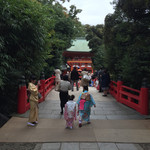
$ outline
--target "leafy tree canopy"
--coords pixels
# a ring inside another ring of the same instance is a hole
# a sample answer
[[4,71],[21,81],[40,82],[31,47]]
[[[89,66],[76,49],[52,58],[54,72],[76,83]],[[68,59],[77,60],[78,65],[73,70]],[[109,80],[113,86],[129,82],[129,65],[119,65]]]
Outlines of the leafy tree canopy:
[[104,41],[105,45],[105,50],[107,65],[109,69],[115,78],[118,76],[122,76],[123,81],[129,85],[136,88],[140,88],[142,80],[145,77],[150,78],[150,67],[149,69],[150,62],[148,58],[150,55],[149,46],[150,38],[149,29],[150,19],[149,4],[150,2],[146,0],[125,0],[127,1],[120,0],[116,0],[112,3],[115,5],[115,12],[112,14],[108,14],[105,19]]
[[103,25],[89,26],[87,24],[86,29],[86,34],[87,32],[86,38],[89,42],[89,46],[92,50],[93,55],[94,54],[92,58],[93,64],[96,69],[98,69],[104,65],[103,57],[104,55],[103,37],[104,31],[104,27]]
[[23,75],[28,79],[31,74],[35,74],[38,80],[43,69],[47,77],[46,78],[50,77],[53,71],[57,66],[60,67],[60,64],[63,62],[62,53],[65,49],[71,46],[71,40],[76,37],[79,32],[75,32],[81,28],[81,24],[78,20],[76,16],[79,11],[73,6],[70,16],[67,11],[58,1],[52,0],[4,0],[6,1],[0,0],[0,60],[1,58],[0,67],[0,93],[2,93],[0,96],[0,112],[10,113],[15,111],[17,106],[17,97],[19,78]]

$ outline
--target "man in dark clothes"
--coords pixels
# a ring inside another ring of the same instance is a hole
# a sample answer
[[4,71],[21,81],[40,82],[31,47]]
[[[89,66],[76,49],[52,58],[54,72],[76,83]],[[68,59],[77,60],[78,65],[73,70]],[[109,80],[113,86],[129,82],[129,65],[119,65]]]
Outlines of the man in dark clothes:
[[63,75],[63,80],[60,81],[59,87],[60,93],[59,92],[60,102],[61,112],[60,112],[62,116],[63,112],[63,108],[64,108],[66,103],[68,100],[68,91],[71,90],[71,85],[69,81],[68,82],[68,77],[66,74],[64,77]]
[[74,89],[74,83],[76,83],[76,87],[77,91],[79,90],[78,83],[79,78],[79,74],[77,70],[76,71],[76,67],[74,67],[74,68],[71,72],[71,80],[72,92]]
[[99,86],[99,92],[102,92],[102,88],[101,85],[102,79],[103,69],[101,67],[99,71],[98,70],[98,74]]
[[107,95],[109,88],[110,80],[110,76],[107,70],[108,69],[105,69],[102,75],[102,76],[101,80],[102,78],[101,85],[102,89],[104,93],[103,97],[104,96],[108,96]]

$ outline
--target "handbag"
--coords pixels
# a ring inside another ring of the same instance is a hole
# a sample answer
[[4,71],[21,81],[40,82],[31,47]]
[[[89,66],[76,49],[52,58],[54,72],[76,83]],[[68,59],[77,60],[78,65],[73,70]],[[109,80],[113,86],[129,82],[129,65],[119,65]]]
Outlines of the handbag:
[[58,91],[59,93],[60,89],[60,83],[56,83],[55,90],[56,91]]
[[31,93],[27,88],[27,97],[29,100]]
[[83,78],[84,80],[88,80],[89,82],[90,78],[89,76],[85,74],[84,76],[83,74]]
[[41,93],[38,93],[38,99],[41,99],[42,97]]

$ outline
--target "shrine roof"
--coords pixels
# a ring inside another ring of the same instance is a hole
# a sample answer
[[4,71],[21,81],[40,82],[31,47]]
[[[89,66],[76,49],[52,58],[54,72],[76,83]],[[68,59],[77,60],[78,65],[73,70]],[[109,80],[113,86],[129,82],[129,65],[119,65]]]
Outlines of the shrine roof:
[[68,49],[65,51],[72,52],[90,52],[91,50],[88,45],[89,42],[84,38],[77,38],[77,39],[73,41],[72,46]]

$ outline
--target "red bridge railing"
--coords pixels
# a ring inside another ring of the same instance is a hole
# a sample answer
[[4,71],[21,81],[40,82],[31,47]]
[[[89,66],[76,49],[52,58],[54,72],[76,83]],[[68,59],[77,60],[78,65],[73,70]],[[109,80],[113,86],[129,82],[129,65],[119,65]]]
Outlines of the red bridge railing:
[[126,86],[124,86],[122,81],[116,81],[118,82],[111,81],[110,86],[110,93],[117,101],[126,105],[134,109],[144,115],[148,115],[149,114],[148,110],[149,105],[148,98],[148,88],[144,87],[140,87],[142,88],[139,90],[134,89]]
[[[18,113],[22,114],[26,112],[28,109],[29,111],[30,106],[27,93],[27,88],[26,86],[25,79],[22,80],[24,80],[22,84],[19,86],[18,97]],[[39,93],[42,95],[40,99],[39,98],[39,103],[44,101],[46,96],[47,96],[49,92],[53,89],[54,85],[55,76],[53,76],[47,79],[48,80],[42,79],[40,80],[40,84],[38,88],[39,89]]]

